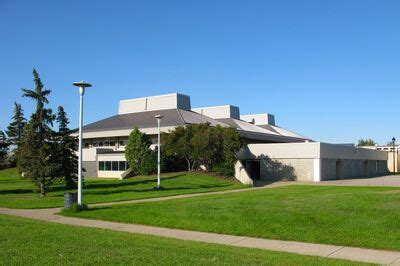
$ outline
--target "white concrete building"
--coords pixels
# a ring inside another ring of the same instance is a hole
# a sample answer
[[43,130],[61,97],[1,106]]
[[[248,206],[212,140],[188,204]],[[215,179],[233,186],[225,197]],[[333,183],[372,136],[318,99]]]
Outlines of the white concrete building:
[[[382,166],[387,162],[387,152],[381,152],[369,150],[362,150],[351,147],[313,142],[308,138],[283,128],[277,126],[274,115],[268,113],[249,115],[241,115],[239,107],[230,105],[213,106],[209,107],[191,108],[190,96],[176,93],[163,95],[124,100],[119,101],[118,114],[84,126],[83,131],[83,166],[85,170],[84,176],[124,178],[129,172],[129,166],[125,161],[124,150],[130,133],[135,126],[141,131],[151,136],[156,144],[157,124],[155,115],[159,114],[163,116],[161,127],[162,132],[172,131],[175,127],[199,123],[208,123],[212,126],[234,127],[249,144],[239,155],[240,160],[236,166],[236,177],[244,183],[251,183],[282,178],[311,181],[317,181],[335,178],[343,178],[382,173],[388,170]],[[277,171],[277,165],[285,171]]]

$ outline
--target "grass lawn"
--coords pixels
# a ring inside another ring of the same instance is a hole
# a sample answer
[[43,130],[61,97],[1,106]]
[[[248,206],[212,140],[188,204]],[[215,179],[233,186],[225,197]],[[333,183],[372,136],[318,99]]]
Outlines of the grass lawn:
[[185,265],[268,265],[274,264],[287,265],[355,265],[360,263],[284,253],[211,244],[200,243],[111,231],[99,229],[78,227],[48,223],[8,216],[0,215],[0,258],[1,264],[8,265],[60,265],[64,264],[79,265],[83,264],[88,265]]
[[194,230],[265,238],[300,241],[393,250],[400,250],[400,189],[384,187],[350,187],[294,185],[261,190],[220,195],[203,196],[189,199],[173,200],[158,202],[123,205],[97,208],[77,214],[76,216],[97,219],[108,220]]
[[[116,201],[145,198],[168,196],[172,195],[194,193],[235,189],[248,187],[239,183],[199,173],[170,173],[162,176],[162,182],[163,190],[155,190],[156,182],[156,176],[138,176],[124,180],[93,178],[86,178],[83,197],[85,203],[92,203]],[[55,184],[45,198],[41,198],[39,194],[34,191],[34,186],[30,180],[21,178],[15,169],[8,169],[0,171],[0,207],[19,208],[34,208],[57,207],[63,206],[63,195],[65,191],[63,183]]]

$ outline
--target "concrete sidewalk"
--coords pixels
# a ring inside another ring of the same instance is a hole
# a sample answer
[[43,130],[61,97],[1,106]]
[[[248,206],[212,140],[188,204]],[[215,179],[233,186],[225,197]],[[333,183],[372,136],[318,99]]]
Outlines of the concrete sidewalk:
[[31,210],[21,209],[14,209],[0,208],[0,214],[4,214],[34,219],[49,222],[69,225],[90,227],[106,229],[124,232],[152,235],[177,239],[218,244],[241,247],[254,248],[307,255],[341,259],[372,263],[392,265],[400,265],[400,252],[378,250],[340,246],[320,244],[316,244],[290,241],[272,240],[248,237],[201,232],[166,228],[133,224],[129,224],[77,218],[66,217],[55,214],[61,210],[61,208]]

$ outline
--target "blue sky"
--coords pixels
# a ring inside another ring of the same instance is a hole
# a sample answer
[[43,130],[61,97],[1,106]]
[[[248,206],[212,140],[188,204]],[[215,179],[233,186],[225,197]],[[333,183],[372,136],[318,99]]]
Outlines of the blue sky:
[[400,140],[399,108],[400,90],[400,1],[339,0],[335,1],[265,1],[187,1],[18,1],[0,0],[0,129],[4,129],[10,121],[14,101],[21,102],[28,116],[33,110],[33,102],[21,97],[21,88],[32,88],[32,67],[37,68],[46,87],[52,90],[50,99],[52,108],[62,104],[68,113],[73,127],[77,126],[78,110],[78,91],[70,83],[83,79],[93,84],[85,96],[85,122],[92,122],[117,113],[118,100],[122,99],[176,92],[190,95],[193,107],[212,105],[231,104],[239,106],[242,114],[269,112],[275,114],[277,124],[320,141],[333,142],[354,142],[361,138],[371,138],[384,144],[394,136]]

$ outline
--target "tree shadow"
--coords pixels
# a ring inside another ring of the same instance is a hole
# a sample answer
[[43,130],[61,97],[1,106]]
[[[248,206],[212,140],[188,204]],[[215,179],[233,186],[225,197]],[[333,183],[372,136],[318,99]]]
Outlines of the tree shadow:
[[273,160],[268,156],[264,154],[258,155],[260,156],[255,156],[255,159],[260,161],[260,177],[258,178],[253,178],[253,186],[263,186],[271,184],[275,182],[282,181],[297,181],[297,176],[294,167],[286,164],[277,160]]
[[[225,185],[220,184],[222,185],[198,185],[195,187],[187,187],[183,186],[177,187],[163,187],[162,189],[158,189],[152,186],[148,188],[138,189],[133,189],[135,188],[129,189],[111,191],[107,190],[95,191],[87,191],[86,194],[97,195],[109,195],[123,193],[127,193],[131,192],[138,193],[158,192],[167,191],[181,191],[179,190],[194,191],[204,189],[217,188],[221,188],[230,186],[229,184]],[[157,182],[153,182],[155,187],[156,183]]]
[[[157,177],[153,176],[151,177],[146,177],[146,179],[135,180],[135,177],[131,177],[131,178],[120,181],[118,180],[111,180],[110,183],[87,183],[84,187],[84,188],[89,189],[116,188],[129,186],[133,186],[142,184],[146,184],[153,183],[157,181]],[[185,175],[183,172],[182,174],[172,175],[173,176],[162,177],[162,179],[166,179],[170,180],[175,179],[184,175]]]
[[263,163],[266,169],[266,171],[265,175],[269,180],[278,181],[295,181],[298,179],[297,178],[294,167],[278,161],[274,160],[267,156],[263,154],[258,157],[261,159],[261,163]]

